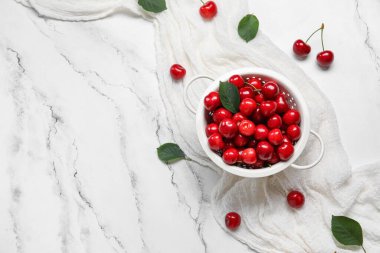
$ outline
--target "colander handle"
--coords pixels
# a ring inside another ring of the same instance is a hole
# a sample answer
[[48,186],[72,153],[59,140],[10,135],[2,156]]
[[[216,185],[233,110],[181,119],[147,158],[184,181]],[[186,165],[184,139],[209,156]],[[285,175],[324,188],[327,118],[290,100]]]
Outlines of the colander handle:
[[325,148],[324,145],[324,143],[320,135],[314,131],[313,130],[309,131],[319,140],[320,144],[320,149],[321,147],[320,153],[316,160],[313,162],[307,165],[298,165],[294,164],[290,165],[294,168],[299,169],[309,169],[313,167],[318,164],[321,160],[323,156]]
[[214,81],[214,79],[210,77],[203,75],[199,75],[201,76],[197,76],[192,79],[185,85],[184,89],[183,98],[185,105],[189,111],[193,113],[194,114],[196,114],[196,110],[194,106],[190,103],[190,100],[188,92],[189,87],[196,81],[199,79],[204,79],[202,78],[208,79],[212,81]]

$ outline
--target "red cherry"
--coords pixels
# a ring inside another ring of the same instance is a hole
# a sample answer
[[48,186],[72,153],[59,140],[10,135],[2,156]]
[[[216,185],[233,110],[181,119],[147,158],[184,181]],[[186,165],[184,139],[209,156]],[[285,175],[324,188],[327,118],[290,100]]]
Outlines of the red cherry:
[[265,98],[268,99],[272,99],[276,96],[277,96],[279,92],[279,88],[276,82],[272,81],[268,81],[263,87],[261,91]]
[[217,5],[212,1],[208,1],[201,6],[199,10],[200,15],[205,19],[212,19],[215,15],[216,17],[217,11]]
[[256,77],[253,77],[249,78],[247,82],[248,84],[249,85],[253,87],[254,87],[255,90],[260,90],[262,89],[262,85],[261,81],[257,78]]
[[301,192],[297,191],[291,191],[287,196],[287,201],[289,205],[290,206],[294,208],[300,208],[304,205],[305,199],[304,195]]
[[265,140],[267,137],[269,132],[268,128],[264,125],[262,124],[260,124],[256,126],[255,135],[254,133],[254,138],[259,141],[261,140]]
[[226,118],[230,118],[232,117],[232,113],[226,109],[224,108],[220,108],[218,109],[214,112],[212,117],[213,117],[214,122],[218,124],[224,119]]
[[239,127],[239,131],[242,135],[247,136],[252,136],[255,132],[255,125],[252,121],[248,120],[243,120],[242,122],[241,120]]
[[292,144],[290,143],[283,143],[278,147],[277,151],[278,157],[279,155],[280,160],[285,161],[290,159],[294,152],[294,148]]
[[238,112],[239,113],[234,114],[232,118],[233,121],[238,125],[239,125],[241,121],[247,119],[242,113]]
[[207,125],[206,130],[206,136],[208,137],[215,133],[218,133],[218,125],[215,123],[211,123]]
[[267,124],[267,125],[269,129],[280,128],[282,124],[282,120],[280,116],[277,114],[276,114],[272,116],[268,119]]
[[229,82],[233,84],[239,89],[243,87],[245,82],[244,81],[243,77],[239,75],[234,75],[229,78]]
[[271,159],[270,159],[267,161],[271,164],[275,164],[279,162],[280,160],[276,152],[273,152]]
[[225,219],[225,223],[227,228],[231,230],[235,230],[240,226],[241,222],[241,218],[239,214],[235,212],[230,212],[226,214]]
[[254,167],[258,169],[259,168],[265,167],[264,166],[264,161],[258,158],[257,159],[256,163],[254,163]]
[[290,125],[295,124],[299,124],[301,119],[300,114],[296,109],[290,109],[284,114],[282,119],[285,124]]
[[254,123],[258,124],[256,123],[260,123],[264,121],[264,117],[261,113],[259,108],[257,108],[254,113],[253,112],[252,118],[254,122]]
[[320,67],[325,68],[329,68],[332,63],[334,59],[334,55],[332,51],[328,50],[326,50],[319,53],[318,52],[317,59],[316,57],[318,63]]
[[244,149],[241,154],[242,161],[246,164],[250,164],[249,165],[256,163],[257,159],[256,154],[256,152],[254,148],[246,148],[248,149]]
[[283,144],[283,138],[284,138],[282,134],[280,129],[275,129],[271,130],[268,134],[268,139],[271,144],[276,145],[276,146],[281,144],[282,142]]
[[311,51],[311,47],[306,43],[302,40],[299,39],[295,41],[293,45],[293,51],[298,57],[302,57],[303,58],[307,56],[310,52]]
[[299,126],[297,125],[291,125],[287,128],[286,133],[288,137],[289,135],[289,138],[293,141],[298,141],[301,136],[301,130]]
[[243,146],[247,145],[248,141],[249,141],[248,137],[245,136],[241,134],[238,134],[234,137],[233,142],[236,147],[245,147]]
[[226,118],[222,120],[219,125],[219,131],[222,136],[226,138],[233,138],[238,132],[238,128],[236,124],[233,120],[229,118]]
[[257,108],[257,104],[256,104],[255,100],[254,100],[250,98],[246,98],[240,103],[239,108],[240,112],[244,115],[246,116],[250,116],[256,109]]
[[241,101],[245,99],[245,98],[249,98],[253,99],[254,95],[254,92],[252,88],[250,87],[244,87],[239,90],[240,98]]
[[236,163],[239,157],[239,153],[237,149],[235,148],[228,148],[230,149],[226,149],[223,153],[223,155],[222,157],[224,162],[227,164],[231,165]]
[[266,141],[260,141],[257,145],[256,151],[257,153],[258,158],[259,158],[262,160],[266,161],[271,159],[274,149],[272,145],[268,142]]
[[178,64],[173,64],[170,69],[170,73],[173,79],[177,80],[181,79],[185,76],[186,72],[186,70],[185,68]]
[[276,102],[272,101],[265,101],[261,103],[259,107],[260,109],[261,114],[265,117],[269,117],[275,113],[277,106]]
[[204,99],[204,105],[207,111],[212,111],[216,109],[220,106],[221,106],[221,102],[220,97],[218,92],[212,91],[214,92],[210,92]]
[[289,110],[289,106],[287,102],[284,94],[280,94],[276,96],[275,101],[277,104],[277,106],[276,113],[280,114],[284,113]]
[[208,138],[208,142],[210,149],[215,150],[213,151],[218,151],[223,149],[225,145],[222,135],[219,133],[214,133]]
[[254,97],[254,100],[258,103],[262,103],[265,99],[263,94],[262,93],[258,93],[260,94],[256,94]]

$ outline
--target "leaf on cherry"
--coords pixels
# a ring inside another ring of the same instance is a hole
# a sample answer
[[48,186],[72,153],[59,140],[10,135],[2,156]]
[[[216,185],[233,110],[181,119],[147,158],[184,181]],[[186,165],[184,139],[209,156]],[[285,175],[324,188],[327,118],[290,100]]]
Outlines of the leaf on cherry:
[[177,144],[173,143],[166,143],[157,148],[157,153],[160,160],[166,163],[172,163],[182,159],[184,159],[187,157]]

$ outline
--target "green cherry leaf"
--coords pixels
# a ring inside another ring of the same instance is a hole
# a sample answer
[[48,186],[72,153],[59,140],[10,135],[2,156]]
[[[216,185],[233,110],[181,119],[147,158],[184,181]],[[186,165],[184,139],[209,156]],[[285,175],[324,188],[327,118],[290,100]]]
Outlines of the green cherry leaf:
[[237,113],[239,110],[240,101],[240,97],[238,89],[236,86],[228,82],[220,82],[219,89],[219,94],[221,101],[222,105],[228,110],[233,113]]
[[343,216],[334,216],[333,214],[331,222],[331,229],[334,236],[338,242],[344,245],[348,246],[353,245],[362,246],[363,244],[363,237],[361,225],[356,221],[350,218]]
[[151,12],[158,13],[163,11],[167,9],[165,0],[138,0],[138,4],[145,10]]
[[177,144],[173,143],[166,143],[157,148],[157,153],[160,160],[166,163],[172,163],[182,159],[184,159],[187,157]]
[[238,33],[241,38],[247,42],[248,42],[255,38],[257,34],[259,27],[259,21],[255,15],[249,14],[244,17],[243,17],[239,23],[238,28]]

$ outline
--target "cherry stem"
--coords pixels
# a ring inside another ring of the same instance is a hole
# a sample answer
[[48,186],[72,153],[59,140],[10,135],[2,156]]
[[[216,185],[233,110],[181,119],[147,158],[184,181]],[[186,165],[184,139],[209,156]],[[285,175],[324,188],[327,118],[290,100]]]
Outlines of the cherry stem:
[[322,23],[321,37],[322,46],[323,52],[325,50],[324,47],[323,34],[324,28],[323,30],[324,26]]
[[260,93],[261,89],[258,89],[252,85],[246,82],[244,83],[255,90],[253,91]]
[[314,31],[308,38],[305,43],[307,43],[314,34],[321,30],[322,30],[323,33],[324,26],[323,22],[321,26],[321,27]]
[[201,1],[204,6],[205,4],[203,0],[199,0]]
[[364,247],[363,246],[362,244],[362,248],[364,252],[365,253],[366,253],[366,251]]

